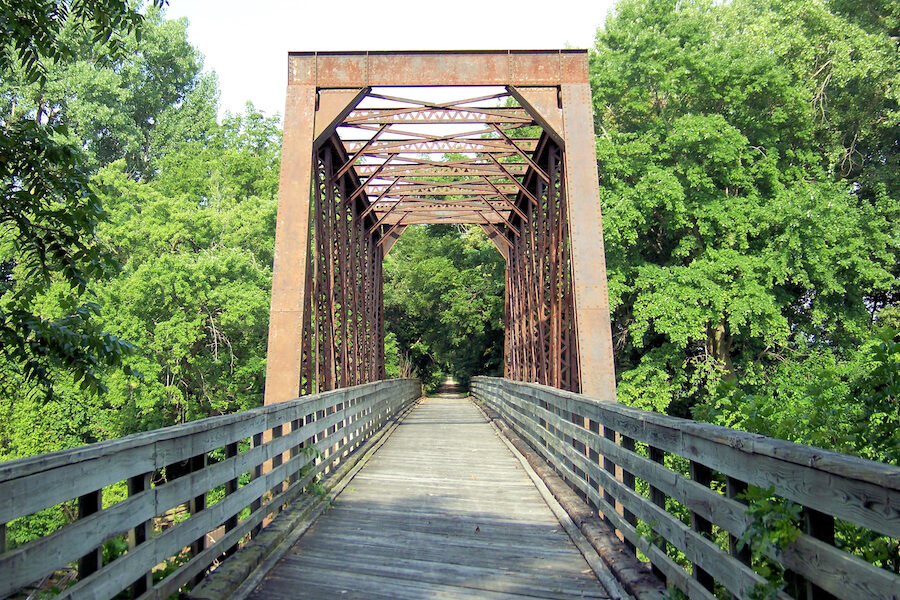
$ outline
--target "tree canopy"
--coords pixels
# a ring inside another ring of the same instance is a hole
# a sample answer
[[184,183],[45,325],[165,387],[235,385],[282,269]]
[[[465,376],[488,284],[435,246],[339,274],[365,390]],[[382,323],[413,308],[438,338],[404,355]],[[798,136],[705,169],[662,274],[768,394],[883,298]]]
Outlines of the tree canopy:
[[643,407],[688,416],[690,408],[710,401],[723,381],[776,400],[801,384],[800,373],[856,360],[851,355],[878,337],[877,328],[896,324],[898,213],[898,45],[885,31],[848,17],[824,1],[800,0],[728,3],[625,0],[598,33],[592,64],[598,159],[605,221],[620,400]]

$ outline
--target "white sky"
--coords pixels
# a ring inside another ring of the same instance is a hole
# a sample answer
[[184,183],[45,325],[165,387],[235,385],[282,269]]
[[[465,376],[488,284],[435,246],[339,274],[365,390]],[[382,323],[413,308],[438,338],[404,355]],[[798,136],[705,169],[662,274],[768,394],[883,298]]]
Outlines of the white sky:
[[170,18],[188,17],[190,42],[205,56],[205,67],[218,73],[221,93],[220,108],[240,113],[248,100],[268,114],[282,113],[285,93],[288,51],[384,50],[464,50],[590,48],[596,32],[615,0],[535,0],[423,2],[385,2],[376,0],[170,0],[166,15]]

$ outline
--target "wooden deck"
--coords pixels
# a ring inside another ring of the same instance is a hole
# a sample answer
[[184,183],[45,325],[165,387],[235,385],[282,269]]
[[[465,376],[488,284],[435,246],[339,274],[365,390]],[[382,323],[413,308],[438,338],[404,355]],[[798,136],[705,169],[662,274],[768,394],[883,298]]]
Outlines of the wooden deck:
[[414,599],[435,598],[483,598],[491,600],[522,598],[610,598],[512,453],[468,398],[444,396],[427,399],[415,408],[310,530],[294,545],[249,597],[255,600],[318,598]]

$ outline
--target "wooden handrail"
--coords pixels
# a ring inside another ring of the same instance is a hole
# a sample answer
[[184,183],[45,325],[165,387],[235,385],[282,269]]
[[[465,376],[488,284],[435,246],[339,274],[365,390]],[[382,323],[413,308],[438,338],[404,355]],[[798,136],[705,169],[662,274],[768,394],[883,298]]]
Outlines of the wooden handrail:
[[[764,580],[751,569],[749,552],[737,548],[736,541],[751,523],[745,504],[737,497],[748,485],[773,490],[775,495],[803,507],[804,533],[784,548],[762,549],[796,578],[804,579],[804,598],[897,599],[900,577],[834,545],[835,518],[891,539],[900,539],[900,468],[816,448],[731,429],[662,415],[545,386],[495,378],[475,377],[471,382],[472,394],[494,410],[614,526],[630,546],[639,549],[649,560],[655,572],[691,598],[715,599],[718,585],[735,598],[747,598]],[[679,551],[680,563],[666,549],[670,545]]]
[[[111,598],[130,587],[133,597],[166,598],[199,576],[249,534],[254,536],[267,518],[277,513],[321,474],[330,470],[410,402],[422,396],[419,380],[405,379],[376,382],[310,396],[229,415],[220,416],[63,451],[0,463],[0,534],[10,521],[65,502],[79,500],[79,519],[49,534],[10,550],[0,546],[0,599],[76,561],[81,565],[79,582],[61,592],[58,598]],[[152,520],[181,505],[189,505],[190,517],[152,535]],[[104,566],[99,551],[108,540],[127,536],[130,550]],[[157,565],[186,552],[189,558],[154,586],[150,574]],[[129,498],[102,508],[102,492],[105,487],[127,481]],[[222,527],[225,533],[213,544],[206,544],[207,535]],[[225,495],[213,504],[206,493],[221,487]],[[154,486],[149,483],[164,470],[169,471],[165,482]],[[224,455],[221,460],[210,459],[211,453]],[[264,432],[275,432],[264,444]]]

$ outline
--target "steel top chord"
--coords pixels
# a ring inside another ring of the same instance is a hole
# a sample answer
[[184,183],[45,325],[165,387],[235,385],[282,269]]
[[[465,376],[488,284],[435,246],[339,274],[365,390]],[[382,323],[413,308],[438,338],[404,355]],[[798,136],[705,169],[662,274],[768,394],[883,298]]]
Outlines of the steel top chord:
[[289,52],[288,85],[314,85],[319,88],[346,88],[388,86],[479,86],[503,85],[524,86],[550,86],[588,82],[588,62],[587,50],[519,50],[446,52],[438,51],[326,52]]

